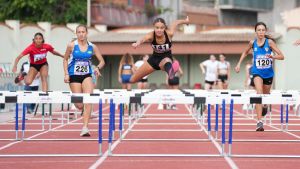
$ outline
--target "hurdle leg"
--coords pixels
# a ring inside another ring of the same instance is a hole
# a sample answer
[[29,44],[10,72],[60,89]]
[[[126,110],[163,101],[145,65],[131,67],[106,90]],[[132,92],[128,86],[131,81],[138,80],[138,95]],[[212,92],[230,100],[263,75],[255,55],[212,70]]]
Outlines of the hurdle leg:
[[289,112],[289,104],[286,104],[286,126],[285,130],[288,131],[288,126]]
[[211,120],[210,122],[211,115],[210,117],[211,113],[211,104],[208,104],[208,109],[207,122],[207,126],[208,130],[207,128],[208,134],[208,138],[210,141],[211,137]]
[[131,124],[131,103],[129,103],[128,108],[128,128],[130,128]]
[[19,116],[18,118],[19,110],[19,106],[17,102],[16,105],[15,110],[16,108],[15,113],[15,128],[16,136],[16,140],[18,140],[18,120]]
[[42,103],[42,130],[45,130],[45,105],[46,104]]
[[103,134],[102,119],[103,114],[101,113],[103,113],[102,110],[103,112],[102,107],[102,99],[100,99],[99,102],[99,110],[98,125],[98,143],[99,153],[98,151],[99,156],[102,156],[102,150]]
[[280,117],[281,125],[281,130],[283,130],[283,112],[284,108],[282,103],[281,105]]
[[26,118],[25,120],[26,116],[26,105],[27,104],[23,103],[23,107],[22,112],[23,110],[22,115],[22,133],[21,140],[24,140],[25,132],[25,122]]
[[219,104],[216,104],[216,111],[215,124],[215,138],[217,141],[218,137],[218,118]]
[[53,129],[52,128],[52,105],[50,102],[49,107],[49,130]]
[[61,109],[61,125],[65,124],[64,123],[64,104],[62,102]]

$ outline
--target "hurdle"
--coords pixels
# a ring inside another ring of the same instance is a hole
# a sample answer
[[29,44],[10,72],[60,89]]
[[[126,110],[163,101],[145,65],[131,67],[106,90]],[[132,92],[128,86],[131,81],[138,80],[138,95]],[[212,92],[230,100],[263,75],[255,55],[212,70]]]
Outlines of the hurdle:
[[[232,153],[232,146],[235,141],[233,138],[233,110],[234,104],[279,104],[286,105],[286,129],[288,132],[288,122],[289,118],[288,105],[293,104],[299,104],[299,92],[290,94],[282,93],[272,93],[268,95],[260,95],[253,93],[244,93],[239,91],[221,92],[188,91],[184,93],[181,91],[175,91],[171,93],[166,93],[166,91],[160,90],[154,90],[156,91],[138,92],[124,92],[127,94],[120,94],[123,92],[113,92],[109,93],[107,92],[88,94],[70,94],[59,93],[61,94],[48,93],[40,95],[39,93],[13,94],[0,94],[0,103],[22,103],[37,102],[42,104],[73,103],[86,103],[97,104],[108,103],[108,99],[112,99],[113,103],[111,107],[109,131],[112,135],[107,140],[112,142],[113,130],[115,122],[115,109],[116,105],[129,104],[129,107],[132,104],[140,105],[145,104],[153,104],[162,103],[166,104],[170,103],[175,104],[182,104],[193,105],[193,107],[198,104],[207,105],[209,113],[207,116],[207,123],[210,133],[205,141],[212,140],[211,129],[211,105],[222,105],[222,133],[221,137],[222,151],[220,154],[114,154],[112,148],[110,149],[109,154],[111,156],[144,156],[149,157],[153,156],[158,157],[221,157],[225,156],[236,157],[262,157],[291,157],[288,155],[242,155]],[[68,154],[53,154],[48,156],[97,156],[102,155],[102,143],[103,139],[98,139],[99,147],[99,152],[94,154],[76,154],[72,155]],[[225,107],[226,104],[230,104],[229,119],[228,142],[226,141],[225,128],[226,111]],[[122,136],[122,128],[120,128],[124,123],[119,125],[119,134]],[[18,109],[16,109],[16,124],[18,120]],[[227,154],[225,151],[225,147],[227,143],[229,147]],[[32,155],[33,154],[27,156],[47,156],[42,154]],[[124,117],[120,116],[119,122],[121,122]],[[99,112],[99,125],[102,118],[100,120],[100,109]],[[30,101],[26,100],[27,97],[31,97]],[[215,132],[217,132],[219,128],[215,128]],[[137,118],[143,114],[138,114]],[[14,156],[23,156],[21,155],[11,155]],[[120,106],[120,115],[122,110]],[[300,157],[300,156],[290,156],[293,157]],[[281,113],[283,116],[283,108]],[[122,139],[122,141],[126,141],[126,139]],[[16,126],[16,130],[18,130],[17,125]],[[132,126],[128,126],[129,129]],[[16,137],[18,138],[17,132]]]

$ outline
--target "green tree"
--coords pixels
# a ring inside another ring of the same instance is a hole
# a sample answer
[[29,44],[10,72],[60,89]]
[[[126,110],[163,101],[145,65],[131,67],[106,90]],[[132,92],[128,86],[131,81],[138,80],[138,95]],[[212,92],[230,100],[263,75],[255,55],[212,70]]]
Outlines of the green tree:
[[5,20],[10,19],[20,20],[21,22],[32,23],[40,21],[46,21],[50,22],[54,24],[63,24],[73,22],[85,24],[86,22],[87,4],[87,0],[0,0],[0,22]]

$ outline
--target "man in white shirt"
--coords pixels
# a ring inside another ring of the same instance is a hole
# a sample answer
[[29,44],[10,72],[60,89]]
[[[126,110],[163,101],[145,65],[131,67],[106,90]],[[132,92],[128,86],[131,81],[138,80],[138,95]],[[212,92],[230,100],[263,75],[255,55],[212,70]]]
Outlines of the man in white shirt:
[[205,76],[205,87],[204,85],[205,90],[209,90],[213,88],[213,85],[215,85],[217,80],[218,70],[218,61],[217,61],[215,56],[214,55],[210,55],[210,59],[203,62],[199,65],[202,72]]

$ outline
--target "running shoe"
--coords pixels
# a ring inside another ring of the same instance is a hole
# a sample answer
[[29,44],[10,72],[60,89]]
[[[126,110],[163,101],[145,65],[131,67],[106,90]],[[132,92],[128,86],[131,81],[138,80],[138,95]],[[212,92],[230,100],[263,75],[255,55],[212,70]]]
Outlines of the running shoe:
[[24,72],[21,73],[16,77],[14,82],[17,84],[24,79],[24,77],[28,74]]
[[90,136],[89,129],[87,127],[83,127],[80,134],[81,137],[89,137]]
[[257,131],[264,131],[263,124],[263,122],[259,121],[257,124],[256,132]]

